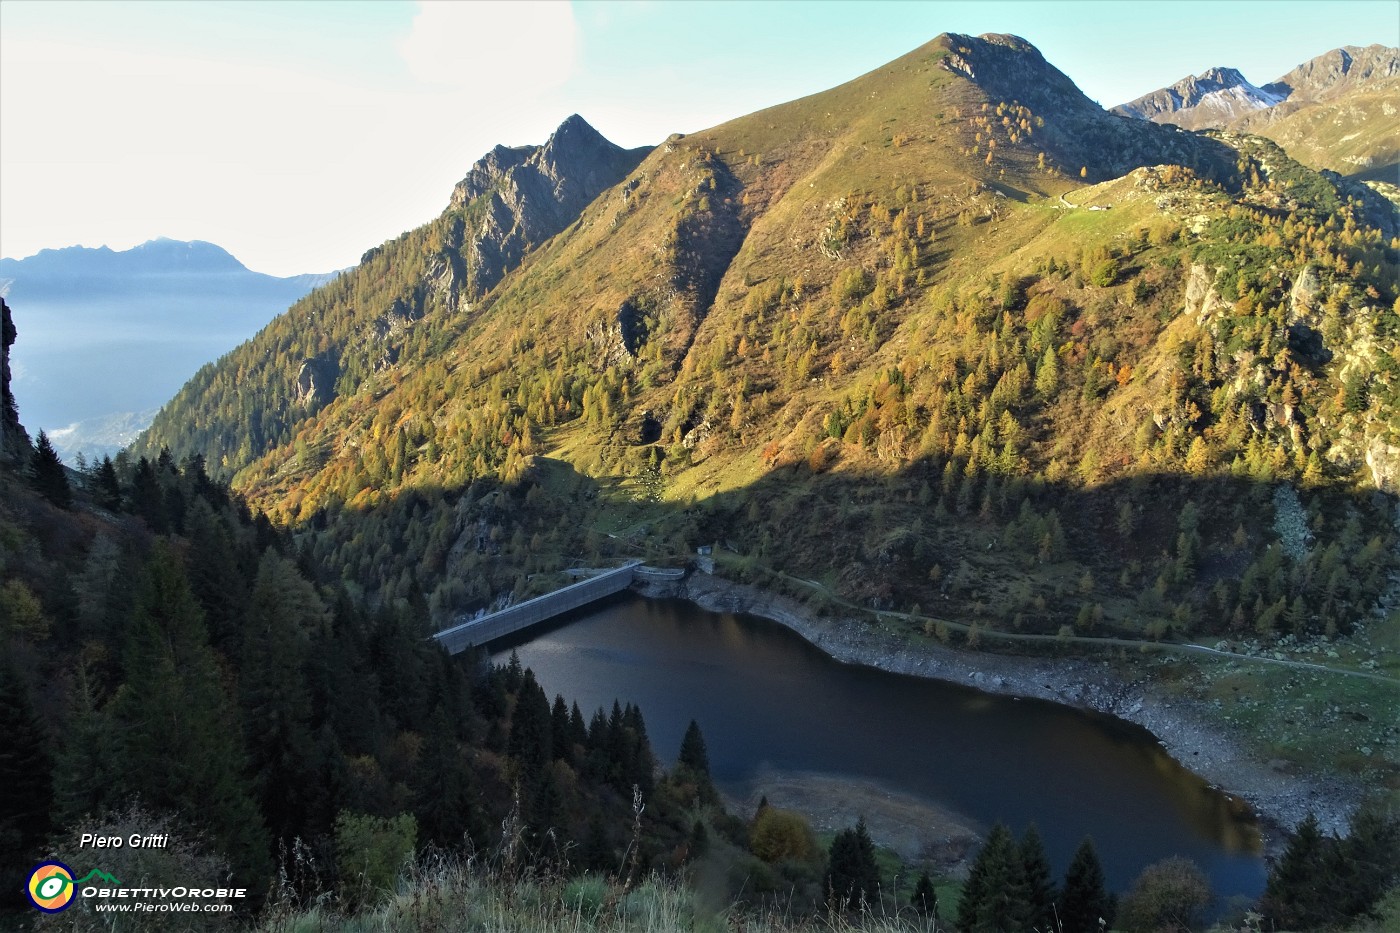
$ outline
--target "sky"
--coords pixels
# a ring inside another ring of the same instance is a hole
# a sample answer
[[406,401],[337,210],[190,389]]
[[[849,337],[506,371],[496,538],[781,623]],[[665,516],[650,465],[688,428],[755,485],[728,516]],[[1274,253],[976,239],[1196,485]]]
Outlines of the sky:
[[1202,0],[1062,2],[848,2],[641,0],[630,2],[378,2],[366,0],[156,2],[0,0],[0,256],[15,258],[74,244],[125,249],[159,236],[217,242],[254,270],[282,276],[353,266],[365,250],[436,217],[471,164],[495,144],[538,143],[575,111],[621,146],[650,144],[843,83],[944,33],[1011,32],[1030,40],[1093,99],[1111,107],[1216,65],[1235,66],[1258,85],[1338,46],[1400,43],[1400,3],[1395,0]]

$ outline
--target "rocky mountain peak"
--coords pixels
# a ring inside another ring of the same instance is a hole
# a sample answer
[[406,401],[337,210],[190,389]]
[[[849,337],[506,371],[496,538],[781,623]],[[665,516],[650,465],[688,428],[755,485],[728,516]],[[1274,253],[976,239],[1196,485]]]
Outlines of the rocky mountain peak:
[[466,255],[473,291],[479,295],[491,289],[509,269],[519,264],[526,251],[564,229],[602,192],[623,180],[640,162],[650,148],[628,150],[611,143],[577,113],[566,118],[543,145],[513,147],[497,146],[476,162],[463,180],[454,189],[449,209],[460,209],[481,198],[487,202],[475,229],[466,231]]
[[943,63],[943,67],[972,81],[993,97],[1002,100],[1016,100],[1031,107],[1037,114],[1100,110],[1069,78],[1044,59],[1038,49],[1028,41],[1015,35],[990,33],[975,37],[949,32],[939,39],[949,52]]
[[1241,72],[1233,68],[1221,66],[1217,66],[1208,69],[1194,79],[1198,86],[1203,85],[1213,85],[1220,88],[1249,84]]
[[1274,106],[1282,99],[1278,94],[1251,84],[1236,68],[1216,66],[1194,76],[1189,76],[1172,85],[1113,108],[1113,112],[1133,118],[1177,125],[1189,129],[1221,127],[1248,113]]
[[984,33],[977,38],[989,44],[1001,46],[1020,53],[1027,53],[1044,60],[1037,48],[1027,40],[1017,35],[1005,33]]
[[1007,34],[986,34],[976,37],[950,33],[936,39],[932,48],[942,52],[940,67],[977,85],[993,101],[1017,102],[1045,121],[1045,129],[1036,135],[1061,164],[1086,167],[1091,178],[1116,176],[1139,166],[1173,162],[1211,173],[1209,166],[1220,154],[1198,140],[1114,117],[1085,95],[1070,78],[1046,60],[1037,48],[1023,38]]

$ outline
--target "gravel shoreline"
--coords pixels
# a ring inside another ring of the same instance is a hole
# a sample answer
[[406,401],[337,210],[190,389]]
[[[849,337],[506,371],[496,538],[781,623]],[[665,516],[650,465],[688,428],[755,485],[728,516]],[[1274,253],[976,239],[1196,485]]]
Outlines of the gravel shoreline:
[[1263,761],[1245,749],[1239,739],[1212,722],[1190,701],[1164,695],[1146,676],[1127,679],[1105,661],[1008,656],[927,645],[911,646],[903,638],[857,618],[815,618],[800,602],[767,590],[696,572],[678,585],[640,587],[642,595],[683,598],[711,611],[752,613],[785,626],[840,662],[860,664],[895,673],[947,681],[998,694],[1040,699],[1107,714],[1148,729],[1171,756],[1209,783],[1249,804],[1258,818],[1268,853],[1280,851],[1286,832],[1312,811],[1325,831],[1345,832],[1349,815],[1365,791],[1359,784],[1337,777],[1290,773],[1279,763]]

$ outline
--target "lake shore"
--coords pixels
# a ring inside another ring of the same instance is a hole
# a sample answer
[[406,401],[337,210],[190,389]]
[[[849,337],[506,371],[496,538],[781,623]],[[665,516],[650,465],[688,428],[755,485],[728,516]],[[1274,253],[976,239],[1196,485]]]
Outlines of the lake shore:
[[1291,773],[1282,764],[1259,759],[1240,739],[1211,721],[1207,713],[1193,702],[1164,694],[1147,675],[1126,676],[1106,660],[1040,658],[978,652],[925,643],[916,645],[870,621],[842,616],[818,617],[798,601],[759,587],[697,572],[678,585],[640,587],[642,595],[679,597],[711,611],[749,613],[784,625],[840,662],[869,666],[892,673],[943,680],[992,693],[1040,699],[1107,714],[1147,729],[1174,758],[1207,782],[1246,802],[1257,815],[1269,853],[1280,851],[1286,832],[1313,811],[1325,831],[1345,832],[1348,815],[1363,795],[1363,787],[1338,777]]

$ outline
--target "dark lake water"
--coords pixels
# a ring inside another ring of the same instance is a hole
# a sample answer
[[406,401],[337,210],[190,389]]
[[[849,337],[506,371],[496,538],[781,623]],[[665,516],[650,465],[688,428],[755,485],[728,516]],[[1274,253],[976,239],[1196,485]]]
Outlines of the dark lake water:
[[697,719],[705,736],[714,777],[724,791],[745,798],[763,770],[814,772],[876,782],[968,816],[985,828],[1004,821],[1018,833],[1036,822],[1059,875],[1085,834],[1092,836],[1112,886],[1123,891],[1144,866],[1171,855],[1189,856],[1207,872],[1218,895],[1258,895],[1265,879],[1257,829],[1243,808],[1183,768],[1144,730],[1117,720],[1045,702],[988,695],[972,689],[837,662],[777,623],[751,616],[708,612],[687,602],[620,595],[510,644],[492,645],[499,662],[514,648],[551,697],[558,692],[579,703],[587,716],[616,699],[641,706],[656,756],[669,767],[690,719]]

